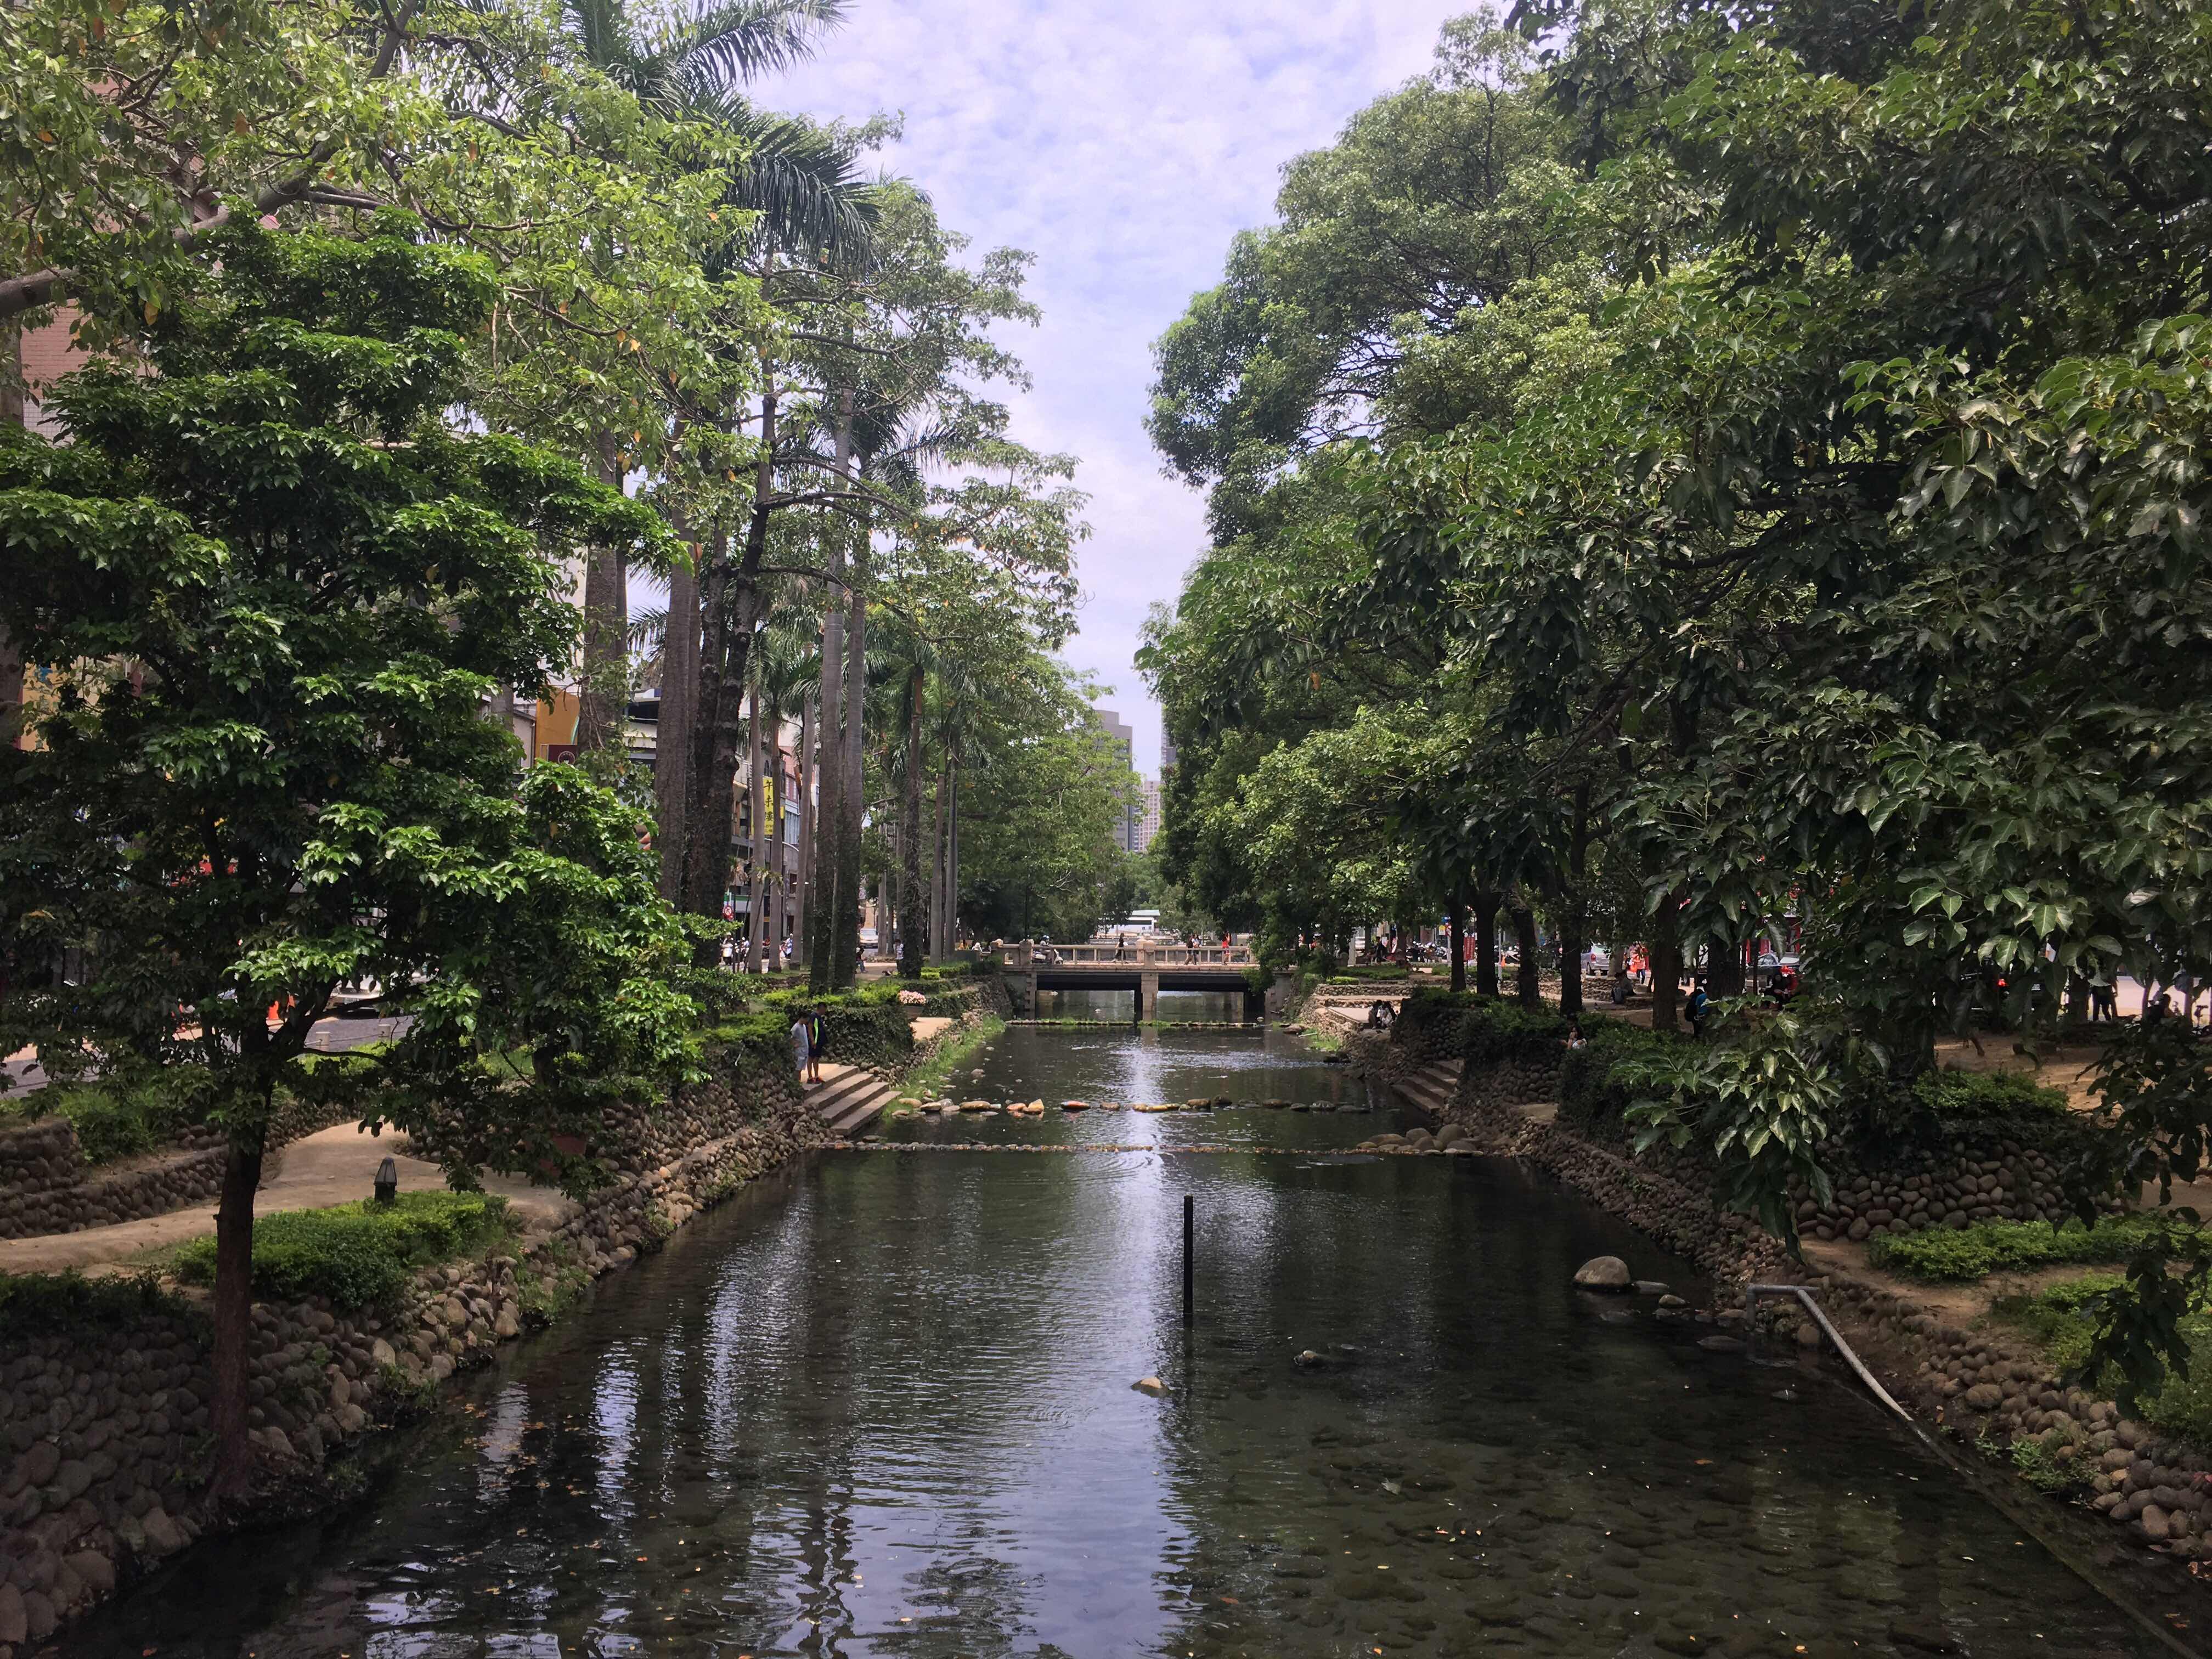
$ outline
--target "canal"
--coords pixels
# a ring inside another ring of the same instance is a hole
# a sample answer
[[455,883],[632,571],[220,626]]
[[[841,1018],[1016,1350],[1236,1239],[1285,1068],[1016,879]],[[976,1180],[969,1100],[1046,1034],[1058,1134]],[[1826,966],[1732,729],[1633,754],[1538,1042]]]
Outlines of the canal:
[[[828,1152],[760,1182],[599,1290],[596,1305],[512,1352],[427,1423],[388,1438],[358,1500],[328,1519],[209,1545],[105,1608],[66,1648],[100,1659],[453,1659],[575,1655],[988,1656],[1966,1653],[2104,1659],[2166,1650],[1850,1390],[1816,1370],[1764,1370],[1697,1345],[1711,1328],[1571,1289],[1580,1261],[1611,1252],[1696,1303],[1707,1291],[1690,1268],[1535,1173],[1491,1158],[1380,1158],[1345,1151],[1395,1121],[1358,1081],[1275,1032],[1014,1027],[954,1087],[961,1097],[1131,1102],[1229,1096],[1237,1105],[1201,1114],[959,1117],[896,1129],[898,1139],[1093,1146],[1049,1158],[957,1149]],[[1183,1198],[1195,1199],[1197,1318],[1182,1322],[1180,1251]]]

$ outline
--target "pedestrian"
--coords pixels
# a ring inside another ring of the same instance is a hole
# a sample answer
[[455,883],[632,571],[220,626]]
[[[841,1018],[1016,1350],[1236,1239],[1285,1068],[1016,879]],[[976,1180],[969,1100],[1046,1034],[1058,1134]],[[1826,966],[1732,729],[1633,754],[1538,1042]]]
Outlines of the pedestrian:
[[1587,1040],[1577,1020],[1571,1019],[1566,1036],[1565,1046],[1570,1050],[1579,1049],[1587,1047]]
[[2092,1021],[2116,1021],[2118,1018],[2116,986],[2109,981],[2093,984],[2091,988]]
[[821,1072],[822,1054],[826,1044],[826,1030],[824,1018],[821,1010],[817,1007],[810,1010],[806,1017],[809,1083],[817,1084],[822,1081]]
[[1115,960],[1121,961],[1126,959],[1126,933],[1117,931]]
[[1704,1025],[1709,1012],[1710,1002],[1704,979],[1701,975],[1693,981],[1692,992],[1686,1005],[1685,1012],[1694,1037],[1702,1040]]
[[791,1035],[798,1077],[803,1087],[810,1082],[811,1019],[806,1011],[801,1010],[798,1013],[791,1027]]

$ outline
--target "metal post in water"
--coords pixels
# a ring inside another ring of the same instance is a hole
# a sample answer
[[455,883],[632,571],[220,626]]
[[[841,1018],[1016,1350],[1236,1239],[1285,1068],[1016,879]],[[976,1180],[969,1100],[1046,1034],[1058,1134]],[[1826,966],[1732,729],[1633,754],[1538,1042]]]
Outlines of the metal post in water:
[[1183,1202],[1182,1294],[1183,1318],[1186,1323],[1192,1322],[1194,1307],[1194,1196],[1186,1194]]

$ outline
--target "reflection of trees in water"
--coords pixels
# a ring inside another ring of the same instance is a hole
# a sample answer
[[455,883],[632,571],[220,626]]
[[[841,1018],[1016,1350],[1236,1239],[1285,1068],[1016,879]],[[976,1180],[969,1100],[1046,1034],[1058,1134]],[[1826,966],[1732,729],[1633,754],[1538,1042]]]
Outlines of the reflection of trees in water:
[[[2053,1572],[1825,1383],[1796,1377],[1797,1405],[1769,1398],[1783,1377],[1701,1352],[1568,1287],[1574,1262],[1607,1250],[1666,1277],[1648,1245],[1512,1164],[1437,1159],[1310,1165],[1293,1157],[883,1155],[824,1159],[770,1184],[679,1239],[665,1259],[603,1284],[594,1309],[479,1389],[469,1435],[434,1425],[354,1539],[293,1557],[333,1565],[239,1651],[404,1659],[558,1652],[888,1654],[935,1659],[1138,1651],[1199,1656],[1483,1653],[1500,1636],[1547,1652],[1640,1651],[1662,1630],[1708,1640],[1754,1619],[1881,1647],[1899,1608],[1984,1621],[1976,1652],[2081,1659],[2116,1627]],[[1180,1322],[1180,1200],[1199,1196],[1199,1323]],[[2047,1640],[2014,1643],[1986,1623],[2026,1599]],[[1173,1385],[1159,1401],[1127,1390],[1148,1370]]]

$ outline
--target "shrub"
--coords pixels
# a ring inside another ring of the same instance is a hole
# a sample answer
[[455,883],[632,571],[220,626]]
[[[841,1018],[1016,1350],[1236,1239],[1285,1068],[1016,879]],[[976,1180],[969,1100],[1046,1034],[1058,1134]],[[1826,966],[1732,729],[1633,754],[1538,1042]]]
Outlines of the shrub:
[[60,1273],[0,1274],[0,1339],[126,1328],[153,1318],[191,1316],[189,1306],[164,1289],[158,1273],[88,1279],[73,1271]]
[[1875,1266],[1926,1280],[1972,1282],[1994,1273],[2069,1264],[2106,1264],[2124,1261],[2141,1237],[2146,1224],[2137,1218],[2104,1218],[2087,1229],[2072,1221],[2058,1226],[2036,1222],[1986,1221],[1958,1230],[1937,1229],[1915,1233],[1887,1235],[1871,1242],[1869,1258]]
[[1936,1115],[1947,1127],[1964,1122],[2021,1118],[2033,1121],[2066,1114],[2066,1096],[2060,1091],[2035,1084],[2030,1078],[2017,1073],[1990,1073],[1955,1070],[1929,1070],[1915,1080],[1911,1091],[1921,1106]]
[[[2057,1369],[2070,1376],[2087,1360],[2093,1334],[2092,1320],[2083,1308],[2094,1297],[2126,1285],[2123,1275],[2090,1275],[2029,1295],[1999,1298],[1991,1308],[1996,1317],[2018,1329],[2042,1347]],[[2192,1355],[2187,1370],[2172,1370],[2155,1391],[2139,1398],[2131,1414],[2166,1433],[2202,1445],[2212,1441],[2212,1310],[2200,1309],[2184,1316],[2179,1328]],[[2110,1367],[2102,1376],[2082,1378],[2082,1386],[2099,1392],[2111,1391],[2121,1379]]]
[[1581,1048],[1564,1051],[1559,1088],[1559,1118],[1587,1133],[1619,1137],[1625,1133],[1624,1113],[1638,1092],[1618,1077],[1616,1069],[1623,1060],[1656,1057],[1686,1039],[1613,1019],[1593,1017],[1583,1020],[1586,1045]]
[[23,1122],[53,1115],[71,1124],[85,1162],[94,1166],[152,1152],[167,1144],[179,1130],[204,1118],[209,1103],[208,1075],[199,1067],[149,1068],[140,1073],[80,1084],[56,1085],[8,1103],[3,1109]]
[[[255,1291],[261,1297],[295,1301],[321,1296],[348,1310],[390,1306],[399,1298],[413,1270],[502,1242],[514,1231],[505,1199],[482,1193],[422,1192],[401,1194],[390,1205],[365,1200],[325,1209],[280,1212],[258,1219],[254,1228],[253,1273]],[[208,1237],[183,1246],[174,1259],[174,1273],[185,1284],[212,1285],[215,1277],[216,1241]]]
[[[1459,1051],[1468,1067],[1478,1067],[1531,1057],[1555,1058],[1564,1054],[1569,1019],[1550,1010],[1530,1011],[1501,999],[1476,998],[1465,1011],[1459,1027]],[[1584,1017],[1585,1033],[1600,1020],[1595,1015]]]

